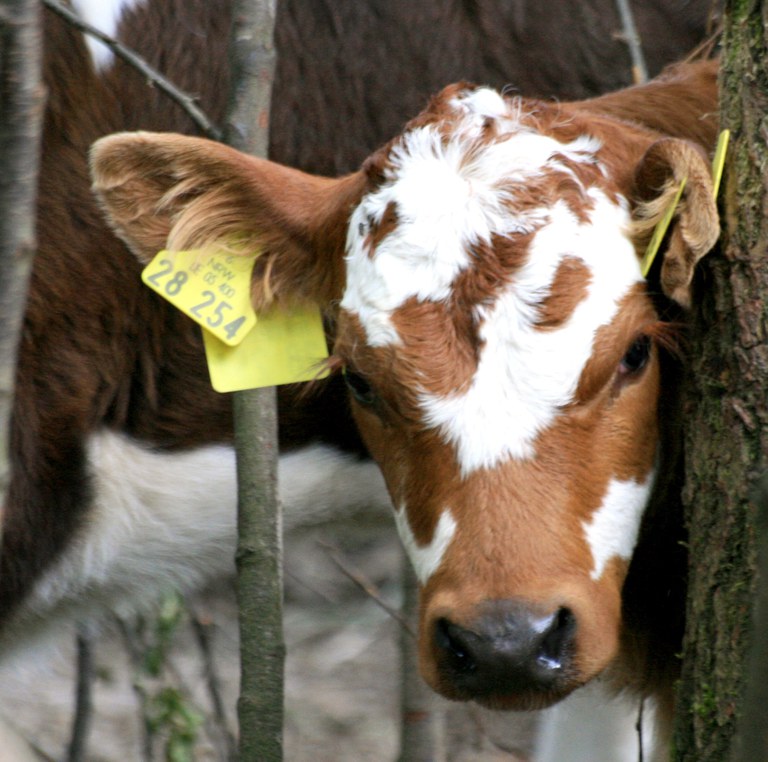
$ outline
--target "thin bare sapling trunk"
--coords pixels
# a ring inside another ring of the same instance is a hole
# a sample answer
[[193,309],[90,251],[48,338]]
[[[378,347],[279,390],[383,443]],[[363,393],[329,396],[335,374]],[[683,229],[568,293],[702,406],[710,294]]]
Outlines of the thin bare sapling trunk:
[[9,426],[13,402],[16,356],[26,299],[27,288],[35,246],[35,206],[44,93],[41,81],[41,48],[40,9],[37,0],[1,0],[0,5],[0,532],[2,527],[2,511],[10,479],[9,452]]
[[[282,741],[285,649],[282,625],[282,525],[277,494],[277,421],[275,388],[265,388],[234,393],[234,407],[238,481],[238,539],[237,559],[241,647],[241,686],[238,706],[241,762],[271,762],[282,759]],[[231,47],[233,91],[225,131],[225,142],[245,152],[261,156],[267,154],[270,101],[275,62],[273,39],[276,0],[239,0],[234,3]]]

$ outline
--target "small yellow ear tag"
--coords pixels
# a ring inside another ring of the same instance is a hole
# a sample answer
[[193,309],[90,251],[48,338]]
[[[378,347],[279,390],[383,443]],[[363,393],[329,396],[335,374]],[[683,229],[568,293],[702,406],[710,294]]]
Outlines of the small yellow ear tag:
[[[673,217],[688,178],[683,178],[679,188],[673,200],[662,219],[658,222],[641,262],[641,272],[643,277],[647,277],[665,234]],[[730,135],[730,130],[726,129],[720,133],[712,163],[713,197],[717,198],[722,177]]]
[[683,178],[676,194],[661,220],[657,224],[640,264],[642,277],[646,278],[648,274],[657,254],[662,241],[670,224],[687,182],[687,178]]
[[320,363],[329,356],[319,308],[315,306],[302,306],[286,311],[275,309],[259,315],[257,324],[237,347],[227,346],[207,331],[203,332],[206,354],[213,388],[219,392],[229,392],[252,388],[292,383],[322,378],[328,375],[327,371],[320,371]]
[[256,316],[251,304],[250,293],[251,276],[255,260],[255,256],[239,256],[213,251],[194,250],[190,251],[160,251],[144,270],[141,277],[144,283],[222,341],[231,346],[240,344],[256,322]]
[[712,167],[713,181],[713,197],[717,198],[724,169],[725,160],[730,137],[730,129],[725,129],[720,134],[713,159]]

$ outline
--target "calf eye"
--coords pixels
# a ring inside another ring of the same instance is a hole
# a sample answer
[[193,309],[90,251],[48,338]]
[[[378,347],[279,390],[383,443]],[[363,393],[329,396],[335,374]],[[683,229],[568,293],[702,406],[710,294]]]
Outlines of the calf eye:
[[648,336],[643,335],[637,338],[632,344],[622,359],[619,368],[620,373],[627,374],[635,374],[642,370],[647,363],[650,356],[651,341]]
[[366,379],[360,374],[346,368],[343,372],[343,376],[346,384],[353,396],[361,405],[368,406],[372,405],[376,399],[375,393]]

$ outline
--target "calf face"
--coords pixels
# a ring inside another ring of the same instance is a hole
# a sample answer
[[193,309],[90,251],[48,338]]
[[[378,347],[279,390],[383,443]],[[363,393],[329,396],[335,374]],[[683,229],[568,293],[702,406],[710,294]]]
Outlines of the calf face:
[[622,587],[657,468],[660,349],[669,338],[669,327],[659,319],[638,265],[638,232],[652,226],[682,170],[689,186],[674,236],[684,266],[666,291],[686,291],[693,261],[715,242],[717,225],[706,163],[695,147],[573,104],[555,105],[504,97],[492,91],[459,85],[445,89],[403,133],[367,161],[362,171],[337,181],[315,178],[201,140],[146,134],[112,136],[97,143],[93,156],[95,187],[117,231],[144,261],[162,247],[187,248],[234,236],[264,250],[255,267],[253,295],[257,309],[273,300],[317,299],[327,306],[336,326],[332,365],[344,371],[359,429],[386,479],[400,533],[421,584],[420,651],[422,673],[434,688],[450,698],[471,699],[499,708],[531,708],[552,703],[600,673],[616,658],[619,647]]
[[519,708],[555,700],[603,669],[616,656],[621,586],[653,479],[659,375],[654,339],[660,324],[645,290],[629,229],[629,208],[600,158],[600,141],[586,134],[563,140],[531,130],[525,103],[507,102],[491,91],[460,89],[443,93],[430,112],[368,165],[375,182],[352,214],[347,241],[347,274],[335,351],[346,370],[360,428],[389,485],[399,529],[422,586],[421,658],[427,680],[445,695]]

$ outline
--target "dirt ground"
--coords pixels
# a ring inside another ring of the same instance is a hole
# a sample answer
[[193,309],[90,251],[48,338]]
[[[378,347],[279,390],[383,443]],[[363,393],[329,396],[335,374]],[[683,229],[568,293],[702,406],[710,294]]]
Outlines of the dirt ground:
[[[348,577],[350,573],[363,576],[377,587],[381,600],[398,609],[401,603],[401,551],[388,517],[295,530],[286,537],[285,609],[286,669],[285,759],[289,762],[348,762],[397,760],[400,750],[400,657],[398,644],[402,625]],[[233,734],[238,680],[238,654],[236,608],[230,582],[223,582],[191,602],[212,647],[210,657],[204,657],[195,629],[185,615],[176,628],[160,681],[138,674],[125,633],[112,625],[95,641],[94,711],[86,759],[90,762],[140,762],[165,759],[164,734],[156,735],[151,754],[146,749],[141,696],[155,695],[167,684],[180,688],[187,704],[207,718],[196,731],[193,759],[202,762],[227,759],[227,736]],[[64,759],[71,729],[76,664],[74,632],[59,633],[56,650],[41,650],[0,672],[0,714],[10,728],[37,752],[31,755],[0,737],[0,762]],[[433,759],[454,762],[509,762],[525,759],[533,744],[536,716],[486,712],[474,707],[435,700],[434,710],[443,731]],[[221,690],[225,717],[216,722],[206,671],[211,664]],[[339,558],[347,571],[342,571],[332,556]]]

